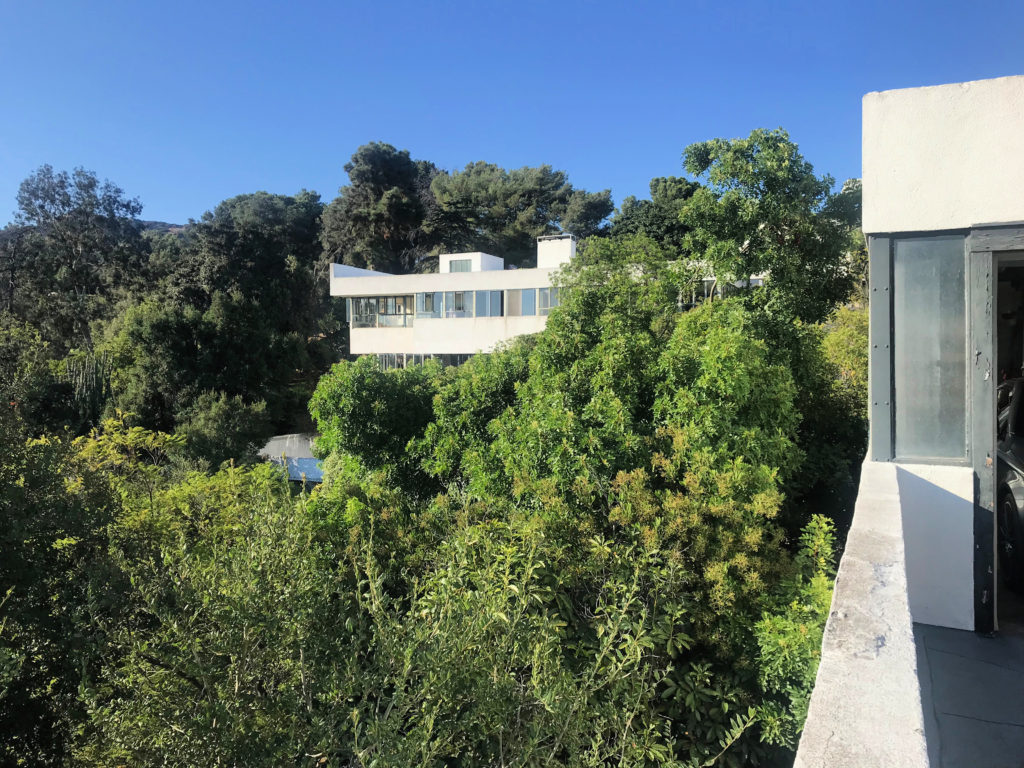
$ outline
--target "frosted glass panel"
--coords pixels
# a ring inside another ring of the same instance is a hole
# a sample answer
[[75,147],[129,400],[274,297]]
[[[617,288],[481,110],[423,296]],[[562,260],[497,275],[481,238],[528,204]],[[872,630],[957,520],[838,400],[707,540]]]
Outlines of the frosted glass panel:
[[895,426],[895,454],[897,458],[963,458],[966,454],[966,431],[965,288],[964,284],[965,248],[963,236],[896,240],[893,261],[893,342]]

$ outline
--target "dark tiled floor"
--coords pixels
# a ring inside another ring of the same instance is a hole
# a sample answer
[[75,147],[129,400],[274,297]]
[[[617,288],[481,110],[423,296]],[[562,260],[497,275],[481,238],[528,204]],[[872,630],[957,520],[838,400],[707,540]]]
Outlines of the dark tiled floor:
[[996,637],[984,637],[971,632],[914,624],[924,721],[931,768],[1024,768],[1024,625],[1007,619],[1015,618],[1023,603],[1000,613],[1002,631]]

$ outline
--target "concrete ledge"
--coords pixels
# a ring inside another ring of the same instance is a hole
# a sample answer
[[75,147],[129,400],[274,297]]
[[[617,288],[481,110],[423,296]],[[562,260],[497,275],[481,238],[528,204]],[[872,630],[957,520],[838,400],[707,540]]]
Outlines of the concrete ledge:
[[863,466],[853,521],[835,585],[830,616],[825,631],[820,664],[806,722],[794,765],[800,768],[834,768],[876,766],[891,768],[927,768],[929,764],[921,701],[913,623],[909,609],[902,522],[896,464],[866,461]]

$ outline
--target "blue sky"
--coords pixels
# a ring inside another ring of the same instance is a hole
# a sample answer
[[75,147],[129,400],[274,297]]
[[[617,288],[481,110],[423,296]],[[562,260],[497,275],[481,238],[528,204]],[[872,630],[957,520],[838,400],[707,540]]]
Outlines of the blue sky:
[[233,195],[262,189],[283,194],[313,188],[329,201],[346,179],[342,166],[361,143],[384,140],[449,170],[482,159],[508,168],[546,163],[567,171],[574,185],[591,190],[610,188],[617,204],[627,195],[646,196],[650,177],[681,173],[681,151],[695,140],[746,135],[753,127],[785,127],[817,170],[842,180],[860,173],[860,96],[871,91],[1024,73],[1024,1],[1010,2],[684,2],[279,2],[36,2],[0,0],[0,225],[11,218],[19,182],[44,162],[62,170],[84,165],[143,201],[145,218],[183,223]]

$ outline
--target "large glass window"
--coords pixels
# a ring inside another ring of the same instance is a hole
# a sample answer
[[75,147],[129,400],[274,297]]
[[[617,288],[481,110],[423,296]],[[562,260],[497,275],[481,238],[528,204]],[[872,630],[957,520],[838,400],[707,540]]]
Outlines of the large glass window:
[[521,290],[517,289],[511,289],[506,292],[506,316],[520,316],[522,312]]
[[895,428],[895,454],[897,458],[963,458],[966,454],[966,332],[965,309],[965,239],[957,236],[895,240],[893,257],[893,345]]
[[449,271],[453,273],[458,272],[471,272],[471,259],[454,259],[449,262]]
[[442,316],[442,296],[441,292],[416,293],[416,317],[429,317],[438,318]]
[[359,328],[376,327],[377,321],[377,299],[374,297],[358,297],[352,299],[352,307],[351,324],[353,328]]
[[475,313],[477,317],[497,317],[502,316],[502,291],[475,291]]
[[507,299],[506,314],[509,316],[528,316],[537,314],[536,295],[538,290],[534,289],[512,289],[507,292]]
[[444,316],[448,318],[460,318],[473,317],[473,308],[471,302],[471,292],[460,291],[450,292],[444,292]]
[[413,295],[404,296],[360,297],[351,299],[351,327],[356,328],[389,327],[402,327],[411,326],[413,321]]
[[555,287],[553,288],[542,288],[538,289],[538,315],[548,315],[551,309],[559,305],[559,289]]
[[522,315],[527,316],[536,315],[536,289],[522,289]]

